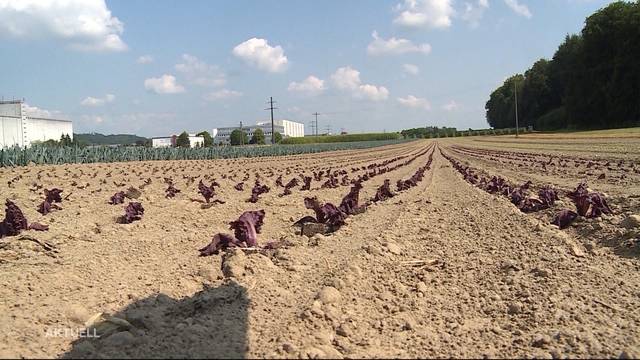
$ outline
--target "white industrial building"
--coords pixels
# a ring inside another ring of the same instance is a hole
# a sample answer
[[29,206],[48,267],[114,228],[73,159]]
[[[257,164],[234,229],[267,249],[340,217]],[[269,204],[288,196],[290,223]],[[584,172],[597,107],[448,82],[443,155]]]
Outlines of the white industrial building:
[[[231,133],[235,130],[239,130],[241,127],[226,127],[222,128],[213,129],[214,134],[213,139],[214,144],[230,144]],[[264,135],[266,144],[271,143],[271,134],[272,130],[270,122],[269,125],[254,125],[250,126],[242,127],[242,131],[246,133],[250,141],[253,135],[255,130],[261,129]],[[284,127],[280,125],[274,125],[274,131],[283,134],[284,132]]]
[[[282,119],[280,120],[274,120],[274,125],[273,130],[276,132],[281,134],[283,138],[288,137],[304,137],[304,124]],[[265,143],[267,144],[271,143],[271,131],[272,133],[271,121],[262,121],[254,125],[241,127],[242,129],[247,135],[250,140],[253,135],[253,132],[258,128],[262,130],[265,136]],[[226,127],[213,129],[212,134],[214,144],[230,144],[230,135],[235,130],[240,130],[239,125],[234,127]]]
[[59,140],[64,135],[68,135],[72,140],[73,136],[73,126],[70,120],[46,118],[30,110],[29,106],[22,100],[14,100],[10,101],[0,101],[0,148],[16,146],[23,147],[28,147],[37,142],[43,142],[49,140]]
[[[304,137],[304,125],[305,124],[283,119],[278,120],[274,120],[274,126],[281,126],[285,129],[281,134],[285,137]],[[271,126],[271,121],[266,121],[258,122],[257,125],[266,125]]]
[[[154,148],[165,147],[175,147],[178,135],[173,135],[169,137],[156,137],[152,138],[152,145]],[[204,147],[204,137],[200,136],[196,136],[195,134],[189,134],[190,147],[194,148],[195,147]]]

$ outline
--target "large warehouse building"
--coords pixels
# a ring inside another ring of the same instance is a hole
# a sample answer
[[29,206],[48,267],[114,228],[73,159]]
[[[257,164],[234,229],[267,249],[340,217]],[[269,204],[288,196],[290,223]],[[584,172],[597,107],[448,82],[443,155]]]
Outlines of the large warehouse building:
[[[285,137],[304,137],[304,124],[283,119],[278,120],[274,120],[274,126],[281,126],[285,129],[281,134]],[[265,125],[271,126],[271,121],[263,121],[256,124],[260,126]]]
[[64,135],[68,135],[73,139],[73,129],[72,122],[68,120],[47,118],[38,116],[38,114],[30,111],[28,105],[22,100],[15,100],[11,101],[0,101],[0,148],[16,146],[23,147],[28,147],[35,142],[43,142],[47,140],[59,140]]
[[[226,127],[224,128],[217,128],[212,131],[216,134],[213,138],[214,144],[231,144],[231,133],[235,130],[239,130],[241,127]],[[255,125],[243,127],[242,129],[247,135],[250,140],[253,134],[256,129],[261,129],[265,137],[265,143],[267,144],[271,143],[271,130],[272,132],[271,124],[267,125]],[[274,124],[274,131],[283,134],[285,130],[283,126],[277,125]]]
[[[156,148],[163,147],[176,147],[177,135],[173,135],[169,137],[152,137],[152,147]],[[200,147],[204,146],[204,137],[193,134],[189,134],[189,139],[190,147],[194,148],[196,147]]]
[[[280,119],[282,120],[274,120],[274,131],[281,134],[284,137],[304,137],[304,124],[295,122],[288,120]],[[246,126],[242,128],[249,138],[253,137],[253,132],[258,128],[262,130],[265,136],[265,143],[271,143],[271,131],[272,133],[271,121],[263,121],[256,124],[257,125]],[[213,129],[212,136],[215,144],[230,144],[230,135],[234,130],[238,130],[241,128],[239,127],[228,127]]]

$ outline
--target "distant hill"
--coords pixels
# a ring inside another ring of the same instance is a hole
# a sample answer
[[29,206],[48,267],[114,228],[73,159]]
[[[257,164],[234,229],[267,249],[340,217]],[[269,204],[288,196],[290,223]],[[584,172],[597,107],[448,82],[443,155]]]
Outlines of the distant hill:
[[144,143],[150,141],[149,139],[135,135],[127,134],[116,134],[106,135],[98,133],[80,134],[74,134],[74,140],[75,140],[88,145],[134,145]]

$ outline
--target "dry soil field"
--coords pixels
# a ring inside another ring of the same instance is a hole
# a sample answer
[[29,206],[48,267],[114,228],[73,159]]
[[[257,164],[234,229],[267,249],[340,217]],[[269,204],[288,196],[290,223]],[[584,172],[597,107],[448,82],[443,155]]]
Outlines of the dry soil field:
[[[584,137],[561,134],[556,136],[482,137],[419,141],[371,149],[275,158],[50,166],[0,169],[0,198],[15,201],[29,221],[50,225],[46,232],[27,231],[0,239],[0,357],[328,357],[332,358],[391,357],[640,357],[640,244],[640,141],[640,137]],[[339,205],[357,178],[363,180],[359,198],[366,211],[348,216],[343,226],[329,235],[302,236],[293,222],[315,211],[305,208],[304,197],[317,196],[320,201]],[[225,254],[199,258],[199,249],[207,245],[216,233],[232,233],[228,225],[245,211],[264,209],[265,215],[258,242],[262,246],[274,240],[277,249],[230,250]],[[579,210],[569,195],[582,180],[588,183],[590,194],[601,192],[613,214],[597,214],[596,197],[574,196],[589,211],[562,230],[550,223],[561,209]],[[133,186],[141,191],[138,200],[145,209],[142,219],[126,225],[117,222],[129,200],[117,205],[107,204],[112,194]],[[63,188],[61,209],[42,216],[37,210],[45,189]],[[199,180],[208,185],[216,179],[215,198],[225,202],[207,207],[197,201]],[[278,176],[284,184],[301,175],[312,176],[310,190],[301,190],[302,182],[285,197]],[[537,194],[548,185],[557,190],[558,200],[540,204]],[[260,195],[256,203],[247,202],[256,178],[271,191]],[[371,202],[387,178],[394,197]],[[182,192],[165,199],[166,177]],[[399,192],[396,182],[413,178],[415,184]],[[494,175],[506,181],[497,189],[487,182]],[[528,190],[519,186],[531,180]],[[244,190],[234,189],[243,180]]]

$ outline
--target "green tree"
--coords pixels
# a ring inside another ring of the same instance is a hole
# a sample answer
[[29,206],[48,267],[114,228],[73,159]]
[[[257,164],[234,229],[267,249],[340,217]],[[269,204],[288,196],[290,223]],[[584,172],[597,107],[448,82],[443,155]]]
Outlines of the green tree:
[[209,147],[213,146],[213,139],[209,132],[207,131],[203,131],[199,133],[198,132],[197,136],[202,136],[204,139],[204,147]]
[[59,145],[65,147],[69,147],[73,146],[72,139],[71,141],[70,135],[66,134],[63,134],[59,142]]
[[[537,62],[524,74],[522,85],[518,87],[521,122],[523,126],[533,125],[539,130],[548,130],[564,128],[586,129],[613,128],[640,125],[640,30],[640,1],[615,1],[588,17],[580,34],[567,36],[550,61],[544,59]],[[495,128],[513,127],[513,103],[513,76],[492,93],[486,105],[488,123]]]
[[515,88],[517,85],[518,101],[521,102],[522,91],[524,80],[524,76],[520,74],[517,74],[505,80],[502,86],[497,89],[490,95],[490,99],[485,106],[487,120],[490,126],[497,129],[502,128],[515,127]]
[[187,148],[191,147],[190,146],[190,142],[188,133],[185,131],[184,131],[177,137],[176,142],[176,147]]
[[250,143],[253,144],[264,145],[265,143],[265,138],[263,130],[259,128],[254,130]]
[[247,133],[238,129],[231,131],[230,137],[230,141],[231,145],[239,145],[248,144],[248,137]]
[[554,108],[561,102],[561,98],[554,98],[554,93],[551,88],[549,77],[549,61],[545,59],[540,59],[530,69],[525,72],[525,77],[522,92],[521,117],[522,119],[521,126],[535,126],[540,117]]
[[275,132],[274,135],[274,139],[275,141],[273,142],[277,143],[281,143],[282,139],[282,135],[278,132]]

